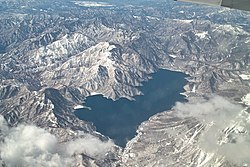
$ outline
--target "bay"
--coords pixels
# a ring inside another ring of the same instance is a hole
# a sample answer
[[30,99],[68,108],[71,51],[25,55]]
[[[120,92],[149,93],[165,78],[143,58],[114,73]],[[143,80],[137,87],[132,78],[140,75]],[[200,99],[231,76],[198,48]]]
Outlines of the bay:
[[185,78],[187,75],[179,72],[175,72],[167,70],[160,70],[152,75],[152,79],[146,82],[143,82],[143,86],[139,87],[139,88],[143,93],[145,95],[135,96],[133,101],[123,98],[121,98],[115,101],[106,98],[101,95],[97,95],[91,96],[86,98],[85,102],[85,106],[90,107],[92,110],[86,109],[80,109],[75,111],[76,116],[80,119],[91,122],[93,122],[96,127],[98,132],[102,133],[104,135],[109,137],[114,140],[116,144],[124,148],[127,142],[127,141],[133,138],[136,134],[136,129],[143,121],[147,120],[152,116],[157,113],[171,109],[177,101],[182,102],[186,101],[184,96],[179,93],[185,92],[183,88],[187,82]]

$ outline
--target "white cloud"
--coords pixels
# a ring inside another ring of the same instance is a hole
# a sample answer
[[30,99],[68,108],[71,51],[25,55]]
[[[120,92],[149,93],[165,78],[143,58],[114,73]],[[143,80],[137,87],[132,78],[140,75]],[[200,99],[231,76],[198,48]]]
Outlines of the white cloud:
[[0,156],[7,166],[8,167],[31,167],[35,166],[40,167],[40,166],[53,167],[72,166],[74,164],[75,160],[73,155],[76,153],[83,153],[89,156],[96,158],[103,158],[106,153],[115,145],[111,140],[105,142],[91,135],[87,135],[83,138],[81,138],[61,144],[58,141],[56,137],[45,130],[41,128],[31,125],[18,125],[17,127],[9,128],[6,122],[2,116],[0,116]]
[[224,157],[228,160],[237,164],[241,166],[245,164],[250,165],[250,115],[244,109],[241,105],[231,103],[231,102],[219,96],[214,96],[210,98],[210,99],[195,103],[177,103],[174,109],[177,111],[172,113],[179,117],[193,117],[201,121],[205,125],[207,125],[205,130],[202,133],[200,138],[198,142],[199,146],[207,152],[215,153],[215,155],[219,155]]
[[112,140],[110,140],[106,142],[105,143],[94,137],[90,135],[86,135],[86,137],[85,138],[77,139],[73,141],[66,143],[66,148],[67,152],[69,155],[73,155],[75,153],[84,153],[92,157],[101,158],[103,158],[104,154],[102,153],[106,153],[114,144]]
[[199,119],[203,121],[218,121],[218,120],[222,122],[226,121],[227,123],[228,119],[230,119],[234,118],[243,108],[239,105],[234,104],[220,96],[213,96],[208,100],[204,100],[200,102],[196,103],[181,103],[177,102],[175,107],[174,109],[181,112],[176,112],[177,116],[185,117],[190,116],[194,116]]

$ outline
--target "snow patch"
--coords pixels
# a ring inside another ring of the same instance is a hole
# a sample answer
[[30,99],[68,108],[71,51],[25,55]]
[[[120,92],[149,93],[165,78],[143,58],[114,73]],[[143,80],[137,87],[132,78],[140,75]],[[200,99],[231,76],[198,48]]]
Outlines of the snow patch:
[[156,17],[150,16],[146,16],[148,19],[155,20],[159,21],[160,19]]
[[113,5],[103,2],[99,2],[85,1],[75,1],[74,3],[77,5],[85,7],[109,7],[113,6]]
[[205,32],[201,32],[194,34],[197,36],[202,39],[206,37],[208,34],[208,32],[206,30]]
[[73,110],[82,109],[85,107],[83,105],[77,105],[73,108],[75,109]]
[[141,17],[136,15],[133,15],[133,18],[137,19],[141,19]]
[[192,23],[194,21],[192,20],[184,20],[176,19],[172,19],[175,21],[179,21],[183,23]]
[[170,54],[169,56],[173,58],[176,58],[178,56]]
[[246,80],[250,80],[250,75],[242,74],[238,75],[242,78],[240,79]]
[[194,85],[192,89],[192,92],[195,93],[196,91],[196,85]]
[[250,93],[246,95],[242,98],[242,102],[246,105],[250,106]]
[[91,92],[90,95],[92,96],[96,95],[100,95],[102,93],[95,92]]

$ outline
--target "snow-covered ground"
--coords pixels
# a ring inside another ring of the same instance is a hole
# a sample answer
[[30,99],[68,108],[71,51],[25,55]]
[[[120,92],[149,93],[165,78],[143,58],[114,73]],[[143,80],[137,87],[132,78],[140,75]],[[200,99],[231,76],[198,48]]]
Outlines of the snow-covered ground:
[[75,1],[74,3],[77,5],[87,7],[103,7],[114,6],[112,5],[107,3],[101,2],[97,2],[87,1],[81,2],[83,1]]

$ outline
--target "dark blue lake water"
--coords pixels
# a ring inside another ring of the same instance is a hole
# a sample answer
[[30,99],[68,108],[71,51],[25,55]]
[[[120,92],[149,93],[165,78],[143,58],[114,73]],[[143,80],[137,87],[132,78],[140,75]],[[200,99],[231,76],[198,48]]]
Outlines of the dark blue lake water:
[[141,123],[146,120],[151,116],[159,112],[167,110],[174,106],[177,101],[186,101],[184,97],[179,93],[184,92],[183,86],[188,82],[185,79],[186,75],[182,73],[165,70],[161,70],[151,75],[154,78],[147,82],[143,82],[143,86],[139,88],[143,93],[144,95],[135,97],[135,101],[131,101],[124,98],[115,101],[106,98],[101,95],[98,95],[87,97],[86,102],[86,106],[91,108],[91,110],[85,109],[81,109],[76,111],[75,113],[77,117],[83,120],[93,122],[96,127],[98,132],[113,139],[117,145],[124,147],[128,140],[132,139],[136,134],[136,130],[138,126]]

